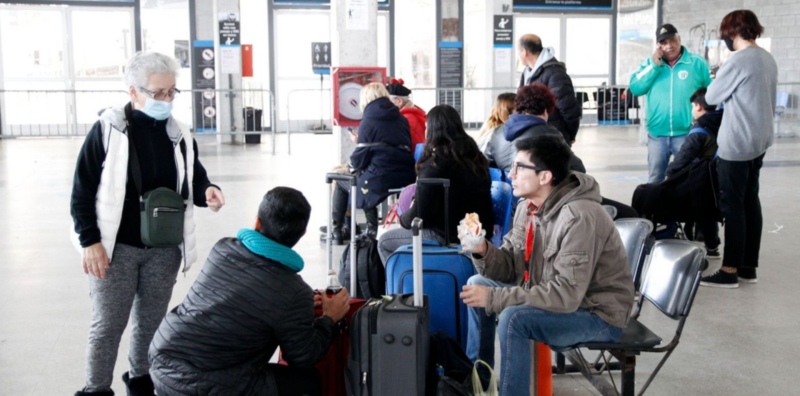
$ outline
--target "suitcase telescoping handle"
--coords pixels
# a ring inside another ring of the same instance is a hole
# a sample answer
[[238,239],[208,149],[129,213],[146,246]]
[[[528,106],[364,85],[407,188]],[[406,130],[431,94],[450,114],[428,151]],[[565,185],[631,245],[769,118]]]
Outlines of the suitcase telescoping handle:
[[[444,246],[448,246],[450,241],[449,236],[449,194],[450,180],[443,178],[421,178],[417,180],[417,185],[441,185],[444,190],[444,221],[445,241]],[[418,209],[416,214],[422,218],[422,207],[419,202],[414,202]]]
[[423,279],[422,256],[422,237],[421,232],[423,225],[423,220],[418,217],[413,219],[411,227],[412,229],[412,237],[413,257],[412,272],[414,291],[413,300],[416,307],[423,307]]
[[[348,291],[352,297],[357,295],[357,286],[356,261],[357,257],[356,250],[356,230],[357,226],[356,219],[356,203],[357,185],[355,176],[335,173],[326,173],[326,183],[330,184],[334,181],[350,182],[350,213],[351,219],[350,234],[350,284],[351,290]],[[328,272],[333,270],[332,247],[332,243],[331,238],[333,226],[332,221],[332,202],[333,188],[328,188],[329,193],[328,202],[328,234],[326,239],[327,263]]]

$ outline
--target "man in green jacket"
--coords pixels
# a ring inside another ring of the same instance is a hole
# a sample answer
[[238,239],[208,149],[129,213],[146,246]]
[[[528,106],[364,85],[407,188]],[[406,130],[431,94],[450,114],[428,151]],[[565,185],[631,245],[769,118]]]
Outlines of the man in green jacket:
[[658,44],[652,56],[643,62],[636,73],[631,76],[630,89],[635,96],[646,95],[646,112],[648,135],[648,156],[649,184],[662,181],[671,156],[678,153],[690,129],[692,118],[690,97],[697,89],[707,87],[711,82],[710,72],[706,61],[701,57],[691,53],[682,44],[676,28],[670,24],[664,24],[655,32]]

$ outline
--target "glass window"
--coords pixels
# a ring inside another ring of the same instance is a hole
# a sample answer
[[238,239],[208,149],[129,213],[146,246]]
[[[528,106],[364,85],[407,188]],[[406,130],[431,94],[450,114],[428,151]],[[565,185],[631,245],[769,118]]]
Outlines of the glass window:
[[[312,42],[330,42],[330,11],[321,11],[303,10],[301,11],[275,11],[275,54],[278,113],[278,118],[285,120],[329,120],[331,115],[330,104],[330,78],[323,75],[321,87],[320,76],[312,73],[310,51]],[[299,125],[290,125],[292,129]],[[303,130],[306,126],[300,126]]]
[[[83,10],[72,10],[72,44],[74,64],[74,72],[76,77],[122,77],[124,72],[124,66],[129,56],[133,53],[131,13],[127,10],[114,11],[108,10],[99,11]],[[117,89],[122,87],[121,81],[117,80]],[[102,47],[102,51],[97,50]]]
[[[63,13],[59,10],[33,9],[0,9],[0,48],[3,52],[3,71],[5,79],[24,78],[60,78],[66,75],[65,66]],[[63,85],[57,89],[65,89]]]
[[[404,79],[409,88],[435,87],[436,81],[436,31],[437,23],[435,19],[436,5],[434,1],[426,0],[404,0],[395,2],[395,19],[396,23],[395,42],[395,64],[397,77]],[[419,101],[419,97],[414,98]]]
[[565,50],[567,55],[563,59],[567,64],[567,69],[570,76],[583,75],[600,75],[609,73],[610,39],[610,18],[606,17],[598,18],[590,18],[586,17],[572,18],[568,17],[566,21],[567,25],[567,33]]
[[[464,84],[465,88],[476,87],[486,87],[486,71],[487,65],[492,66],[487,61],[487,53],[491,53],[492,47],[487,48],[486,31],[482,27],[486,26],[487,11],[485,2],[467,1],[464,5],[464,39],[465,75]],[[491,62],[490,56],[488,61]]]

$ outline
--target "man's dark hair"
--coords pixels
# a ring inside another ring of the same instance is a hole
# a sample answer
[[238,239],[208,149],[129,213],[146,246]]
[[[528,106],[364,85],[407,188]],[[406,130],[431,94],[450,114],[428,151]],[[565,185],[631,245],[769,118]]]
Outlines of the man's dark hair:
[[762,35],[764,29],[757,17],[751,10],[734,10],[727,14],[723,19],[720,25],[719,32],[720,39],[734,39],[737,35],[746,40],[754,40]]
[[706,112],[714,111],[717,107],[708,104],[705,99],[705,95],[708,88],[701,88],[694,92],[690,99],[691,103],[695,103],[701,106]]
[[553,134],[554,135],[541,135],[530,138],[516,140],[515,145],[517,151],[526,151],[530,155],[529,160],[536,166],[549,171],[553,174],[552,186],[555,186],[565,179],[569,173],[569,165],[572,154],[572,151],[561,136]]
[[258,214],[261,224],[260,233],[273,241],[292,248],[304,234],[310,217],[311,206],[300,191],[287,187],[276,187],[265,194],[259,207]]
[[538,54],[542,52],[543,48],[541,41],[541,39],[537,39],[527,38],[524,36],[519,39],[519,45],[527,51],[533,54]]
[[524,86],[519,89],[514,100],[515,102],[515,109],[518,114],[526,114],[539,116],[543,115],[546,109],[550,117],[554,114],[556,107],[556,97],[548,87],[541,83],[537,82],[530,85]]

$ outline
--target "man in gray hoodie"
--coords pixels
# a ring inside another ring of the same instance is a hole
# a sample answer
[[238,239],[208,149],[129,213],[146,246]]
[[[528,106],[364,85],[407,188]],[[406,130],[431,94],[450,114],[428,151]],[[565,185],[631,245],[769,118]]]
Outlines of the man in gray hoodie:
[[559,136],[541,135],[516,142],[517,154],[510,174],[514,195],[523,198],[518,205],[511,232],[505,236],[501,247],[495,247],[483,239],[476,242],[461,229],[459,234],[464,250],[472,253],[473,262],[480,274],[470,278],[460,297],[470,307],[467,353],[472,360],[481,359],[493,366],[494,359],[495,317],[499,313],[498,333],[501,345],[500,395],[519,395],[528,393],[530,380],[526,374],[511,378],[512,373],[530,373],[530,339],[542,342],[557,350],[582,342],[612,342],[618,340],[626,324],[634,299],[634,287],[623,245],[611,219],[600,205],[601,198],[599,186],[592,177],[568,170],[571,151]]

